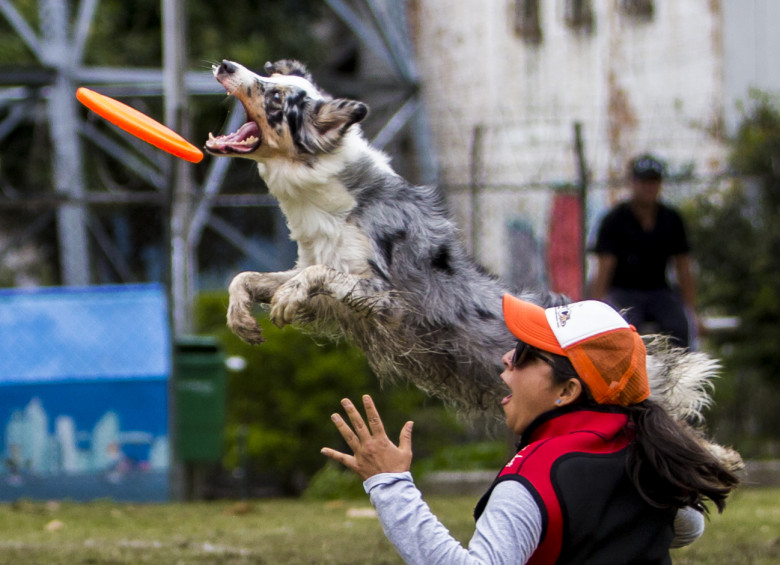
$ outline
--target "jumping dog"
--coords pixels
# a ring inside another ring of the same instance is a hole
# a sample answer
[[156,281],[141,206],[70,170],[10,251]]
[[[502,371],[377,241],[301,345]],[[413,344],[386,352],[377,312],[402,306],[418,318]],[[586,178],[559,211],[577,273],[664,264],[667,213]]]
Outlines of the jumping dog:
[[[254,344],[264,341],[251,309],[256,304],[270,305],[270,319],[278,326],[294,323],[308,324],[316,331],[342,335],[362,349],[379,379],[410,381],[424,391],[441,398],[468,413],[499,412],[499,401],[507,392],[500,378],[502,354],[514,347],[515,340],[505,326],[502,313],[502,295],[507,292],[546,307],[560,301],[558,297],[535,289],[511,289],[476,263],[465,250],[441,196],[434,187],[413,186],[393,171],[386,156],[368,145],[359,124],[369,112],[366,103],[333,97],[319,89],[304,66],[296,61],[284,60],[266,64],[264,77],[228,60],[213,66],[213,74],[230,95],[242,102],[248,121],[235,132],[217,136],[210,135],[205,147],[212,155],[242,157],[257,161],[258,171],[286,217],[291,237],[298,245],[298,260],[293,270],[269,273],[247,272],[238,274],[229,285],[228,325],[241,339]],[[708,401],[707,384],[718,365],[702,354],[671,351],[651,344],[648,364],[655,396],[678,418],[696,418]]]

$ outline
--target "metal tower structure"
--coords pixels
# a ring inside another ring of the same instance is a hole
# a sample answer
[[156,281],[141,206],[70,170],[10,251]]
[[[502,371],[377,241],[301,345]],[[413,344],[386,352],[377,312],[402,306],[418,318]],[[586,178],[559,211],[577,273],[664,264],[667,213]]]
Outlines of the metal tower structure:
[[[206,226],[249,255],[265,261],[268,255],[211,211],[220,201],[220,191],[232,159],[212,159],[201,185],[195,186],[187,163],[162,155],[145,153],[147,159],[139,159],[144,143],[121,145],[81,118],[74,93],[79,86],[98,87],[103,94],[163,96],[165,103],[165,124],[186,136],[188,123],[186,113],[188,97],[224,93],[209,72],[186,71],[184,50],[186,30],[183,0],[161,0],[163,48],[162,68],[97,67],[84,65],[84,55],[91,28],[100,11],[100,0],[79,0],[72,18],[67,0],[38,0],[39,30],[35,30],[10,0],[0,0],[0,12],[40,65],[40,71],[0,74],[0,130],[0,141],[10,135],[36,111],[35,98],[39,96],[46,110],[52,146],[52,195],[33,201],[27,198],[0,198],[3,207],[50,206],[55,208],[62,284],[75,286],[90,285],[89,235],[99,242],[99,247],[110,256],[115,248],[107,234],[90,228],[89,207],[101,204],[157,204],[169,211],[170,263],[169,268],[174,335],[182,335],[191,331],[190,306],[197,282],[197,249]],[[394,0],[322,0],[354,34],[362,46],[387,66],[387,74],[403,100],[374,136],[373,144],[382,149],[405,127],[414,128],[415,152],[422,182],[435,182],[437,169],[419,91],[419,82],[406,22],[405,3]],[[90,191],[84,181],[83,158],[86,144],[93,150],[106,152],[156,189],[156,195],[146,193]],[[236,130],[243,118],[243,109],[236,103],[225,127]],[[265,195],[246,195],[241,201],[246,205],[276,205]],[[114,253],[112,263],[121,266],[123,260]]]

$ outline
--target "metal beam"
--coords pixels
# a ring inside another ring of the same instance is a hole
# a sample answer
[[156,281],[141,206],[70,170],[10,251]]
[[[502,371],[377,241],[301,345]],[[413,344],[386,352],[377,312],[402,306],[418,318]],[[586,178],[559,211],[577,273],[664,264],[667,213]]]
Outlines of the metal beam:
[[[155,92],[158,96],[164,91],[164,70],[147,68],[102,67],[78,67],[74,69],[75,79],[83,85],[113,85],[136,86],[143,89],[147,92]],[[224,94],[224,90],[214,79],[210,72],[198,71],[183,72],[184,84],[188,93],[195,94]]]
[[208,223],[209,227],[231,244],[261,265],[274,266],[277,258],[263,249],[229,223],[218,216],[213,215],[209,217]]
[[343,0],[325,0],[326,4],[333,10],[352,31],[361,42],[383,60],[390,69],[394,69],[395,67],[393,59],[382,37],[370,26],[365,25],[365,20]]
[[[189,275],[193,270],[189,266],[196,257],[188,239],[189,225],[191,217],[192,191],[191,169],[188,163],[172,157],[171,180],[169,188],[170,198],[170,284],[173,333],[175,339],[192,332],[191,306],[195,284]],[[186,90],[184,82],[185,40],[186,35],[183,5],[180,0],[162,0],[163,74],[165,124],[186,138]]]
[[21,87],[0,89],[0,108],[3,108],[11,104],[23,102],[30,100],[32,88]]
[[0,262],[5,263],[8,255],[17,250],[28,240],[46,228],[49,224],[55,218],[55,214],[51,211],[46,212],[36,216],[34,220],[24,228],[22,232],[14,234],[7,242],[5,246],[0,246]]
[[101,222],[95,217],[89,218],[89,225],[90,231],[98,246],[103,252],[106,258],[124,283],[137,282],[130,266],[126,260],[123,253],[119,250],[112,240],[109,234]]
[[380,149],[384,148],[411,119],[421,108],[422,103],[417,94],[412,94],[386,123],[384,127],[378,132],[372,141],[372,145]]
[[[58,192],[69,194],[77,199],[84,194],[82,155],[78,136],[76,103],[67,54],[69,50],[67,1],[63,0],[43,0],[40,4],[41,27],[45,32],[45,42],[41,45],[44,61],[59,70],[47,102],[49,125],[52,138],[53,164],[53,184]],[[87,209],[82,205],[65,204],[57,210],[57,227],[60,246],[60,269],[62,281],[67,286],[84,286],[90,284],[90,268],[87,232]]]
[[79,7],[73,34],[73,44],[70,52],[71,64],[75,66],[79,65],[83,58],[84,50],[98,4],[100,0],[81,0]]
[[[72,79],[82,86],[102,87],[100,92],[113,96],[123,95],[127,96],[134,95],[159,96],[163,93],[163,72],[158,69],[106,67],[85,67],[73,66],[71,70]],[[26,87],[18,93],[17,99],[24,99],[30,88],[53,85],[59,70],[53,67],[28,67],[6,66],[0,68],[0,86],[11,86]],[[188,93],[192,95],[201,95],[224,94],[224,91],[208,72],[193,71],[185,73],[185,83]],[[7,95],[0,98],[11,98]]]
[[11,107],[7,116],[0,123],[0,141],[3,139],[31,114],[31,109],[29,105],[25,104],[16,104]]
[[[207,223],[214,201],[220,190],[232,159],[222,158],[214,158],[211,162],[202,190],[203,197],[197,205],[193,213],[189,227],[188,239],[195,248],[199,245],[204,227]],[[234,101],[225,130],[234,131],[238,129],[244,119],[245,112],[240,102]]]
[[13,5],[7,0],[0,0],[0,12],[2,12],[6,19],[16,31],[37,58],[42,61],[42,48],[37,35]]
[[404,4],[395,0],[365,0],[376,26],[384,40],[384,43],[393,62],[393,66],[398,76],[408,83],[413,84],[417,83],[416,73],[410,51],[406,44],[406,34],[398,29],[405,25],[405,19],[401,13],[399,18],[398,8],[404,9]]
[[[0,195],[0,209],[31,209],[54,208],[67,204],[87,204],[91,206],[119,207],[130,206],[144,206],[161,207],[165,205],[168,195],[152,191],[136,191],[129,190],[105,192],[88,191],[80,198],[75,198],[65,194],[47,193],[40,191],[34,196],[10,196]],[[241,194],[223,194],[214,196],[212,202],[212,208],[229,208],[266,207],[273,208],[277,207],[277,200],[268,194],[250,193]]]
[[5,66],[0,68],[0,86],[15,86],[34,87],[47,86],[53,84],[56,78],[57,70],[53,68],[43,67],[29,67]]
[[[330,7],[355,34],[361,42],[383,60],[396,75],[400,82],[408,87],[417,88],[419,79],[408,31],[405,13],[406,4],[397,0],[362,0],[366,6],[374,25],[379,31],[366,24],[363,18],[343,0],[325,0]],[[414,132],[413,136],[421,182],[434,185],[438,179],[438,164],[432,140],[432,134],[421,101],[416,111],[417,119],[412,119],[407,115],[410,101],[408,99],[375,138],[377,143],[381,148],[398,133],[403,125],[409,124]]]
[[91,123],[87,122],[81,122],[78,130],[98,148],[120,162],[158,190],[163,191],[167,188],[167,181],[162,162],[158,162],[156,168],[143,162],[138,156],[137,152],[133,152],[107,136]]

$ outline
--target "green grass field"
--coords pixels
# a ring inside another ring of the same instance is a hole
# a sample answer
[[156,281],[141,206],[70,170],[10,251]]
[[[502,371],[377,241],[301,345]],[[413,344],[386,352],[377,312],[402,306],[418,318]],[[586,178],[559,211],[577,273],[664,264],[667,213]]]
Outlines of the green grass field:
[[[397,564],[402,562],[385,538],[367,500],[324,502],[273,499],[241,503],[227,502],[145,505],[116,504],[102,501],[87,504],[19,502],[0,506],[0,564],[27,565],[109,565],[152,563],[156,565],[217,564]],[[742,489],[735,493],[725,513],[713,516],[704,537],[688,548],[673,551],[674,564],[780,564],[780,489]],[[472,508],[476,497],[430,497],[429,504],[456,537],[466,543],[473,532]]]

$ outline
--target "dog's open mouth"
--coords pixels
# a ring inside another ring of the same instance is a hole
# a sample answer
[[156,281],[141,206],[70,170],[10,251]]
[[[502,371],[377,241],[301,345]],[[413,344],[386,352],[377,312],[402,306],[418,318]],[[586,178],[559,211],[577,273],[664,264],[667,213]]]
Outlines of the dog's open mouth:
[[236,131],[225,135],[214,136],[211,132],[205,146],[209,152],[219,154],[245,154],[253,152],[260,144],[262,135],[258,126],[254,121],[248,121]]

